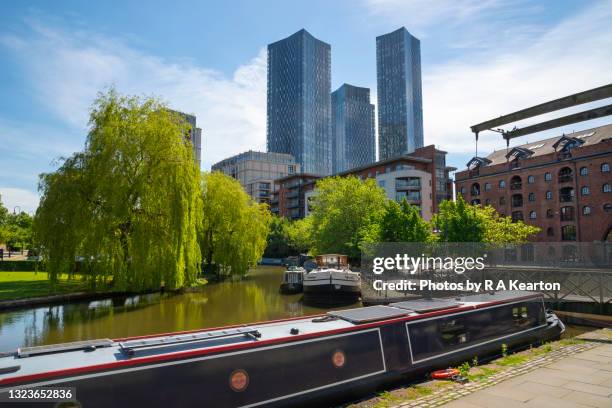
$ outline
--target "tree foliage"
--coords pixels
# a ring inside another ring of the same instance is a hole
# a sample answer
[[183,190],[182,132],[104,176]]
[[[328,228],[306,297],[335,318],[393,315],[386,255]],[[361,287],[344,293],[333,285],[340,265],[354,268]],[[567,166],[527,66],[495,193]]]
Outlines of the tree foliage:
[[492,206],[471,205],[464,200],[462,196],[458,195],[456,201],[442,201],[439,212],[434,216],[433,223],[439,232],[438,240],[449,242],[472,242],[503,243],[514,243],[518,244],[526,242],[531,237],[539,232],[540,228],[525,224],[521,221],[513,222],[511,217],[502,217]]
[[155,99],[122,96],[111,90],[105,94],[100,94],[94,103],[90,115],[90,129],[84,150],[66,159],[56,172],[41,175],[39,187],[42,196],[34,224],[36,238],[41,245],[47,259],[48,271],[54,280],[59,273],[74,270],[76,259],[81,260],[94,283],[111,275],[116,288],[122,290],[139,290],[156,289],[163,285],[169,288],[177,288],[194,282],[200,266],[200,252],[197,242],[196,228],[201,222],[201,201],[198,170],[193,157],[192,149],[185,137],[189,126],[180,115],[168,110],[164,104]]
[[312,225],[313,217],[305,217],[305,218],[297,220],[287,224],[288,243],[293,253],[297,254],[308,253],[309,251],[314,245],[312,233]]
[[385,204],[385,211],[379,223],[380,237],[379,241],[384,242],[430,242],[433,238],[431,225],[422,218],[417,208],[411,205],[405,199],[400,203],[389,199]]
[[3,204],[0,195],[0,243],[6,243],[10,237],[9,227],[8,222],[8,210]]
[[264,253],[264,257],[281,258],[289,256],[292,251],[289,244],[289,236],[288,231],[289,221],[283,217],[273,216],[271,217],[270,230],[268,236],[267,244]]
[[207,267],[224,274],[243,274],[261,258],[266,245],[272,217],[266,205],[256,203],[243,189],[238,181],[220,172],[203,174],[202,181],[203,220],[199,235],[200,248]]
[[25,249],[31,246],[32,239],[32,217],[27,213],[22,211],[18,213],[10,213],[7,208],[3,205],[0,196],[0,243],[6,244],[9,248],[16,248]]
[[376,183],[373,179],[361,180],[355,177],[331,177],[317,180],[316,189],[317,193],[313,198],[312,204],[313,210],[311,216],[312,230],[312,239],[316,253],[340,253],[345,254],[354,259],[360,256],[360,244],[365,238],[375,235],[372,231],[377,228],[377,224],[384,212],[385,206],[385,193]]

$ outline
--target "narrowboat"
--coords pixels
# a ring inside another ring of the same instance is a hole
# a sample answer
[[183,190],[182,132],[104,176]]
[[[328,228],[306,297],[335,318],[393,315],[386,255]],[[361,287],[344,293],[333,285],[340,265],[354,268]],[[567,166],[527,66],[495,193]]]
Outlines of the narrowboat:
[[348,257],[345,255],[333,254],[326,254],[316,256],[317,268],[307,273],[304,277],[303,288],[305,300],[324,301],[330,301],[333,303],[355,302],[361,295],[361,277],[360,273],[351,271],[348,265]]
[[292,294],[301,293],[303,289],[303,280],[305,272],[305,269],[300,267],[294,266],[290,266],[283,274],[283,280],[280,286],[280,293],[287,294]]
[[[510,351],[558,338],[565,327],[554,314],[546,311],[542,294],[531,292],[498,292],[493,294],[479,294],[447,299],[419,299],[390,304],[329,312],[319,315],[213,329],[117,339],[102,339],[44,346],[26,347],[0,356],[0,401],[9,406],[10,396],[21,390],[60,388],[74,390],[74,406],[90,408],[105,407],[193,407],[328,406],[357,399],[392,383],[422,378],[426,373],[474,359],[499,354],[504,343]],[[56,406],[57,402],[47,402],[36,406]]]

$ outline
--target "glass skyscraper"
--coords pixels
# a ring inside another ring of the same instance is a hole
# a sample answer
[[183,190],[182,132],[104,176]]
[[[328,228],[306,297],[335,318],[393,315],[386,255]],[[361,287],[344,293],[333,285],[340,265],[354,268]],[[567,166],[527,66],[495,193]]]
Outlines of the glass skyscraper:
[[403,27],[395,31],[376,38],[379,143],[379,160],[383,160],[412,152],[416,149],[423,146],[423,128],[420,51],[420,41]]
[[329,175],[332,169],[331,110],[331,49],[330,45],[317,39],[303,29],[288,37],[268,45],[267,102],[267,148],[268,152],[287,153],[293,155],[300,165],[303,172],[321,175]]
[[357,87],[348,84],[344,84],[332,93],[332,140],[333,152],[332,156],[333,166],[333,174],[349,170],[375,162],[375,133],[374,106],[370,102],[370,88]]

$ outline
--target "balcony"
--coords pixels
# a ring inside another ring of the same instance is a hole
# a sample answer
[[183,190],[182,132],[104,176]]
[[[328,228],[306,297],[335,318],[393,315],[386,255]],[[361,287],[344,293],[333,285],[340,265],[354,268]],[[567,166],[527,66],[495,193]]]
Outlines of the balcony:
[[564,167],[559,171],[558,176],[558,183],[565,183],[573,181],[573,172],[571,168],[567,167]]
[[414,178],[416,179],[396,179],[395,182],[395,186],[396,190],[420,189],[421,187],[420,179],[418,178]]
[[559,201],[562,202],[572,202],[574,197],[574,192],[573,188],[569,187],[566,187],[559,190]]
[[566,222],[575,220],[575,212],[574,207],[562,207],[560,213],[560,217],[561,221]]
[[299,208],[300,206],[299,200],[291,200],[287,202],[285,206],[287,207],[285,208],[291,209],[295,208]]
[[517,176],[515,176],[511,178],[510,183],[510,189],[513,190],[521,190],[522,188],[522,181],[521,177]]
[[515,211],[511,213],[512,222],[522,221],[524,219],[522,211]]
[[516,194],[512,196],[511,203],[512,208],[518,208],[523,206],[523,198],[521,194]]
[[299,192],[297,191],[292,191],[285,194],[285,198],[288,199],[297,198],[299,196]]
[[405,199],[410,203],[420,203],[421,201],[421,193],[419,192],[399,192],[397,193],[396,194],[396,201],[400,202],[404,200]]

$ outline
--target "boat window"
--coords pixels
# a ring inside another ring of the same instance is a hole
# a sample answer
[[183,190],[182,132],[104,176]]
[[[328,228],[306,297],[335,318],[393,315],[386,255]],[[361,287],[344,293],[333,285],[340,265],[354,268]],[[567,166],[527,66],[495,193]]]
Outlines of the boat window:
[[410,344],[413,361],[434,358],[438,355],[444,354],[477,345],[483,342],[538,326],[545,323],[545,317],[542,302],[531,301],[517,304],[501,306],[453,316],[447,316],[421,322],[409,323]]

